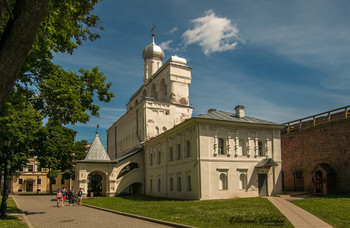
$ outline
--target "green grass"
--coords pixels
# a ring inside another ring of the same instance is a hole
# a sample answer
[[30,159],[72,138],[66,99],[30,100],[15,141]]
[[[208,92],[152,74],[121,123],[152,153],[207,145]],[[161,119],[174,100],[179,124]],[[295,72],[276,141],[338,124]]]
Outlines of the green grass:
[[[11,213],[20,213],[20,212],[12,198],[8,198],[7,203],[7,217],[4,219],[0,219],[0,227],[9,228],[22,228],[27,227],[26,223],[18,216],[11,215]],[[1,203],[2,198],[0,195],[0,201]]]
[[253,220],[257,217],[257,221],[263,217],[274,218],[280,217],[284,222],[284,227],[293,227],[285,217],[265,198],[247,198],[223,200],[197,201],[187,201],[171,200],[146,196],[125,196],[121,197],[114,197],[110,198],[106,197],[91,199],[84,199],[82,203],[96,206],[133,214],[162,220],[172,222],[200,227],[263,227],[259,222],[255,222],[253,224],[245,223],[239,223],[231,224],[230,221],[231,217],[240,218],[244,220]]
[[350,194],[340,194],[336,195],[332,195],[323,197],[318,197],[291,201],[296,205],[300,207],[313,214],[334,227],[341,228],[350,227]]

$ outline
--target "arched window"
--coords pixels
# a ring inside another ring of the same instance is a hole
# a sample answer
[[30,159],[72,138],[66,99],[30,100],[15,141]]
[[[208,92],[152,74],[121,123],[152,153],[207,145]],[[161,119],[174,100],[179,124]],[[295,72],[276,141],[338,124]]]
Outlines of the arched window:
[[187,177],[187,191],[191,191],[192,190],[191,185],[191,177],[189,174]]
[[219,177],[219,190],[227,190],[228,188],[227,179],[227,175],[225,173],[221,173]]
[[139,167],[137,163],[131,163],[127,165],[120,171],[120,172],[117,178],[118,179],[125,175],[131,171],[136,168],[140,168]]
[[139,103],[137,98],[135,101],[135,106]]
[[167,99],[167,85],[165,83],[164,77],[161,81],[160,86],[160,95],[159,97],[161,101],[166,101]]
[[158,188],[157,189],[159,193],[161,189],[161,181],[159,177],[158,182]]
[[239,182],[239,189],[243,190],[247,189],[247,177],[245,173],[241,173],[240,175]]
[[147,90],[145,88],[142,93],[142,96],[145,97],[147,96]]
[[177,191],[180,192],[181,192],[181,177],[179,176],[177,180]]
[[173,161],[173,147],[170,147],[169,150],[169,161]]
[[158,151],[158,164],[161,164],[161,153],[162,152]]
[[173,191],[173,179],[174,178],[170,177],[169,184],[169,191]]
[[150,180],[150,191],[152,191],[153,187],[153,182],[151,178]]
[[154,83],[151,88],[151,97],[155,98],[154,99],[154,100],[158,100],[157,91],[156,90],[156,86]]

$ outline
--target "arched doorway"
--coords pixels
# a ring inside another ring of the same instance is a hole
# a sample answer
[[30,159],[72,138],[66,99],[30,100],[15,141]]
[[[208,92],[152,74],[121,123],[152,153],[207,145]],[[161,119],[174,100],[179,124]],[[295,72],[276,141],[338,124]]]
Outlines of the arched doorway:
[[316,187],[316,193],[323,193],[323,176],[321,171],[316,171],[315,175]]
[[88,176],[88,196],[102,196],[102,177],[99,173],[95,172],[91,172]]

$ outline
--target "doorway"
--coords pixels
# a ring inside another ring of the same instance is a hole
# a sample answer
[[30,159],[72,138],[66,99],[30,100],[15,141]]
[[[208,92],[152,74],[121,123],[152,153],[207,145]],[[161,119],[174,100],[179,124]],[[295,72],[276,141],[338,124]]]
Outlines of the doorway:
[[315,174],[316,186],[316,193],[323,193],[323,176],[321,171],[317,171]]
[[96,172],[93,172],[88,175],[88,196],[102,196],[102,176]]
[[26,182],[26,192],[33,192],[33,182]]
[[269,195],[266,193],[268,193],[267,186],[267,174],[258,174],[258,186],[259,196],[265,196]]

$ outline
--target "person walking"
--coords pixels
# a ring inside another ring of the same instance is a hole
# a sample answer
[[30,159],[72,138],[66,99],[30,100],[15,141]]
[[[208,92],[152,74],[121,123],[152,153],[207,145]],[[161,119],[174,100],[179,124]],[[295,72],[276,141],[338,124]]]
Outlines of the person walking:
[[82,201],[83,193],[81,187],[78,193],[78,196],[79,206],[82,206]]
[[57,200],[57,207],[60,207],[62,203],[62,193],[60,189],[59,188],[56,196]]
[[74,189],[74,187],[72,187],[72,189],[70,191],[70,199],[69,197],[70,202],[70,206],[74,205],[75,207],[76,199],[76,193]]
[[63,187],[62,191],[61,189],[62,195],[62,207],[64,207],[64,203],[66,198],[67,191],[65,187]]

